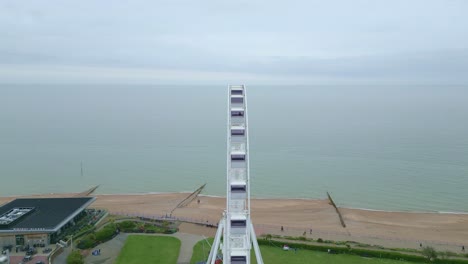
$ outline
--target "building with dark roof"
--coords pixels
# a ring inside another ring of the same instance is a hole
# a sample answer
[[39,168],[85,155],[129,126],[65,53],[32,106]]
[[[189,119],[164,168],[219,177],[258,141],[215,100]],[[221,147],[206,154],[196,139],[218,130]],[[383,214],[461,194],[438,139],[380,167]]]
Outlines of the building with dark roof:
[[96,199],[93,197],[75,197],[73,198],[23,198],[14,200],[0,207],[0,246],[6,246],[10,245],[17,246],[21,246],[39,244],[43,244],[47,245],[52,242],[55,242],[55,238],[63,232],[66,228],[75,224],[75,220],[82,216],[84,210]]

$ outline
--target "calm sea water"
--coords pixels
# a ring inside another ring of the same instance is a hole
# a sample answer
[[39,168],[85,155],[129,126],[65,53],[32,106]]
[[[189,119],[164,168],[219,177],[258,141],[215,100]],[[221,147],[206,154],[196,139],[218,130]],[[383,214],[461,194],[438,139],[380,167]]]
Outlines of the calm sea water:
[[[468,212],[468,87],[396,86],[298,86],[284,87],[250,86],[248,91],[251,151],[251,184],[253,197],[324,198],[326,191],[330,192],[341,206],[388,210],[453,211]],[[98,193],[131,193],[189,191],[194,190],[203,183],[207,183],[206,195],[225,195],[226,120],[227,86],[150,86],[0,85],[0,196],[23,194],[82,191],[99,183]],[[84,170],[82,176],[80,170],[81,162]]]

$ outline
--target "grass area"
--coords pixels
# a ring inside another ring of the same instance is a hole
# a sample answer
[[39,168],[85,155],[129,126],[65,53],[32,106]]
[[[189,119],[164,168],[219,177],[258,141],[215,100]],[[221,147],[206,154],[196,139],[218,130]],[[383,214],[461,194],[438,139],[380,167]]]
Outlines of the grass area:
[[[264,263],[274,264],[277,263],[292,263],[290,264],[300,263],[329,264],[329,263],[338,264],[411,264],[412,262],[399,261],[386,259],[368,258],[353,255],[339,254],[327,254],[327,253],[309,250],[298,250],[295,252],[294,250],[286,251],[279,247],[261,245],[260,248]],[[201,240],[195,246],[190,264],[194,264],[207,258],[210,249],[205,240]],[[257,264],[253,250],[252,251],[251,257],[252,263]],[[208,239],[211,245],[214,239]]]
[[181,243],[179,239],[173,237],[157,236],[151,236],[129,235],[124,246],[117,259],[117,264],[139,264],[143,263],[172,264],[177,263]]
[[[327,253],[309,250],[298,250],[295,252],[294,250],[284,251],[282,248],[270,246],[262,246],[260,248],[264,262],[267,263],[303,263],[326,264],[332,263],[337,264],[375,264],[379,263],[394,264],[410,264],[413,262],[408,262],[385,259],[371,258],[366,258],[354,255],[340,254],[329,254]],[[252,263],[257,263],[254,254],[251,255]]]
[[197,262],[206,261],[210,252],[211,247],[209,246],[213,244],[214,238],[208,238],[206,239],[209,241],[209,245],[206,241],[207,240],[202,240],[196,243],[193,249],[192,257],[190,263],[191,264],[196,264]]

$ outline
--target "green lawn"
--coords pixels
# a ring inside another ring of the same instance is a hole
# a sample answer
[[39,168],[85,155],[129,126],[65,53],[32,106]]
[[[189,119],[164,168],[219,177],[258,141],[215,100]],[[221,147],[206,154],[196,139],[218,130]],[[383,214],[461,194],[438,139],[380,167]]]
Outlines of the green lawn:
[[[210,247],[206,241],[205,240],[201,240],[195,245],[193,251],[191,261],[192,262],[189,263],[194,264],[201,261],[206,261],[206,260],[208,257],[210,251]],[[212,245],[214,240],[213,238],[207,238],[207,241],[208,239],[210,245]]]
[[[415,264],[410,262],[391,260],[386,259],[364,258],[359,256],[342,254],[338,255],[315,251],[307,250],[299,250],[295,253],[293,250],[285,251],[278,247],[270,246],[260,246],[264,263],[272,264],[279,263],[303,264],[303,263],[326,264],[404,264]],[[199,261],[202,261],[204,257],[209,255],[209,247],[203,239],[194,246],[194,252],[191,260],[191,264],[195,264]],[[253,263],[257,264],[255,257],[253,250],[252,249],[251,259]],[[205,245],[205,252],[203,252],[203,242]],[[213,239],[209,239],[210,243],[212,244]]]
[[177,263],[181,243],[179,239],[173,237],[159,236],[130,235],[127,239],[124,246],[117,259],[117,264],[137,264],[146,263],[169,264],[173,264]]
[[[399,261],[386,259],[368,258],[353,255],[339,254],[330,254],[323,252],[308,250],[285,251],[281,248],[270,246],[260,246],[260,251],[261,249],[263,259],[265,263],[303,263],[326,264],[334,263],[335,264],[374,264],[380,263],[393,264],[413,264],[410,262]],[[256,264],[255,255],[251,254],[252,262]]]

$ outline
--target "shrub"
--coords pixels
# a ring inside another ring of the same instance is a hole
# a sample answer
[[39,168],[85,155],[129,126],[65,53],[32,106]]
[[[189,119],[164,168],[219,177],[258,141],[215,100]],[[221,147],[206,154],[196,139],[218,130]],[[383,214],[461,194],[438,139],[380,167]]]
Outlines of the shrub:
[[145,232],[148,233],[163,233],[165,230],[160,227],[155,226],[148,224],[146,225],[145,226]]
[[345,241],[335,241],[334,244],[339,245],[347,245],[347,242]]
[[90,234],[86,236],[78,242],[77,247],[80,249],[87,249],[92,248],[97,244],[95,238],[94,234]]
[[95,233],[95,237],[96,241],[100,242],[104,242],[109,240],[113,238],[116,233],[117,229],[116,225],[114,224],[109,224],[103,228]]
[[423,255],[429,260],[435,260],[437,257],[437,253],[435,249],[431,247],[427,246],[425,247],[424,247],[422,251],[422,255]]
[[323,239],[322,238],[318,238],[317,241],[318,243],[322,243],[323,241]]
[[164,233],[167,234],[173,234],[177,232],[179,230],[176,228],[169,228],[165,230]]
[[138,224],[137,228],[137,232],[143,233],[144,231],[145,233],[145,224],[141,223],[139,224]]
[[162,222],[162,226],[166,228],[169,227],[170,223],[171,222],[163,220]]
[[81,255],[80,251],[76,250],[74,251],[73,251],[67,256],[66,263],[69,264],[84,264],[84,260],[82,255]]
[[124,221],[120,223],[118,223],[118,227],[121,231],[126,232],[130,232],[134,230],[136,226],[135,222],[131,221]]
[[91,226],[86,226],[86,227],[82,229],[73,236],[74,239],[76,239],[86,235],[94,232],[95,228]]

